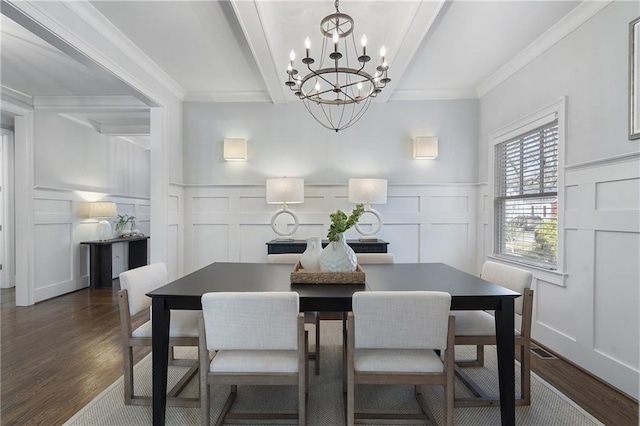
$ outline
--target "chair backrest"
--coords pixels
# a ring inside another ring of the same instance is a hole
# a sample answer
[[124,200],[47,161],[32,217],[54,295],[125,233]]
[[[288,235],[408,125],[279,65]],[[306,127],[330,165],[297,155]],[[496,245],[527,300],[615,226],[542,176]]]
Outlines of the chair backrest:
[[123,272],[119,276],[121,289],[127,290],[130,314],[134,315],[144,309],[147,309],[151,304],[151,298],[145,295],[149,292],[168,283],[168,275],[165,263],[155,263]]
[[289,264],[294,265],[299,261],[302,254],[296,253],[285,253],[281,254],[267,254],[267,263],[282,264]]
[[355,323],[354,331],[355,337],[355,348],[402,349],[446,349],[447,343],[448,320],[451,302],[450,294],[443,292],[419,291],[364,291],[355,293],[352,300],[352,307]]
[[395,259],[393,253],[356,253],[358,263],[362,265],[367,264],[391,264],[395,263]]
[[[523,294],[525,289],[530,289],[533,275],[530,272],[509,266],[490,261],[485,261],[481,274],[481,278],[485,280],[499,285],[522,294]],[[523,297],[518,297],[515,301],[515,314],[522,315],[523,305]]]
[[202,299],[202,306],[205,328],[206,341],[208,350],[294,350],[298,349],[297,324],[297,319],[299,311],[299,295],[295,292],[214,292],[203,294]]

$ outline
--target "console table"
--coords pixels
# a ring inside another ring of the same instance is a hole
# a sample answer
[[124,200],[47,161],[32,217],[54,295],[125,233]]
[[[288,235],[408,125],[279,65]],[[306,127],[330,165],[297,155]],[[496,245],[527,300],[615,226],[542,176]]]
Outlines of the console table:
[[[266,243],[268,254],[302,253],[306,250],[307,244],[306,240],[272,240]],[[374,240],[347,240],[347,244],[353,249],[355,253],[387,253],[387,247],[389,243],[379,239]],[[322,243],[323,248],[327,246],[329,242],[328,240],[323,240]]]
[[106,240],[101,240],[81,242],[82,245],[89,245],[90,249],[90,283],[91,287],[111,287],[112,275],[112,245],[116,243],[128,243],[128,260],[127,269],[133,269],[147,264],[147,240],[151,237],[147,236],[139,236],[141,237],[118,238]]

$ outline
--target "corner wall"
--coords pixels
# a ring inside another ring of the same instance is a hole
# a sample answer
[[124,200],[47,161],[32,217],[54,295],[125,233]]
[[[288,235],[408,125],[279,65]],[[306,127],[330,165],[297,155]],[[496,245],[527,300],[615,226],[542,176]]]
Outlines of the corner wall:
[[[638,399],[640,317],[638,308],[640,275],[638,265],[640,247],[640,142],[627,140],[628,25],[640,12],[639,3],[616,1],[480,99],[480,152],[479,182],[490,180],[488,134],[562,97],[567,95],[567,125],[564,168],[565,188],[565,268],[564,286],[551,283],[541,271],[533,271],[535,292],[533,338],[632,396]],[[479,196],[479,263],[492,253],[491,229],[492,207],[491,196],[483,184]]]

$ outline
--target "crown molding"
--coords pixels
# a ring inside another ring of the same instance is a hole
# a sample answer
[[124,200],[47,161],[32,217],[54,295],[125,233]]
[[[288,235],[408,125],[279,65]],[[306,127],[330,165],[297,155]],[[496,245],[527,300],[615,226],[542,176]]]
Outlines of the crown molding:
[[162,85],[174,96],[180,100],[184,99],[185,90],[143,51],[136,45],[110,21],[103,15],[92,5],[87,1],[64,1],[63,4],[89,26],[93,28],[97,31],[110,43],[117,49],[127,56]]
[[204,91],[190,91],[185,93],[184,102],[263,102],[273,102],[269,94],[263,91],[239,92]]
[[19,91],[3,85],[0,85],[0,95],[3,102],[11,102],[15,104],[18,104],[24,107],[29,108],[33,108],[33,97],[29,95]]
[[33,107],[40,110],[47,110],[59,112],[103,112],[126,111],[149,111],[149,106],[133,96],[35,96],[33,99]]
[[474,99],[478,99],[478,95],[475,89],[471,88],[472,89],[438,89],[416,90],[396,90],[391,97],[390,101],[409,101],[432,100],[451,100]]
[[605,1],[584,1],[574,8],[512,59],[501,67],[483,82],[478,85],[476,89],[479,97],[484,96],[503,82],[563,39],[613,2],[610,0]]

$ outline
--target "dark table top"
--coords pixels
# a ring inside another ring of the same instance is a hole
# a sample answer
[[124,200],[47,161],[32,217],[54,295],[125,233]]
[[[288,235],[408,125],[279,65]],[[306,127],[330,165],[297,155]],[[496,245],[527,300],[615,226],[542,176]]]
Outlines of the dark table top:
[[145,240],[150,238],[150,236],[136,236],[134,237],[125,237],[127,238],[122,237],[105,240],[101,240],[85,241],[79,244],[94,245],[105,245],[117,243],[122,242],[128,242]]
[[[482,309],[496,308],[500,298],[507,297],[519,297],[517,293],[454,268],[442,263],[365,265],[366,285],[331,284],[290,284],[291,265],[281,264],[235,263],[213,263],[151,292],[149,296],[183,300],[189,304],[195,303],[204,293],[216,291],[297,291],[301,298],[301,310],[306,310],[305,306],[314,306],[316,310],[322,310],[323,302],[327,303],[326,310],[340,310],[347,307],[344,303],[334,309],[330,309],[331,303],[342,300],[350,306],[350,299],[354,292],[368,290],[388,291],[392,290],[413,291],[420,290],[449,292],[452,296],[452,309],[474,309],[467,303],[476,302],[475,309],[479,300],[485,300]],[[188,308],[188,305],[172,305],[171,308]]]

